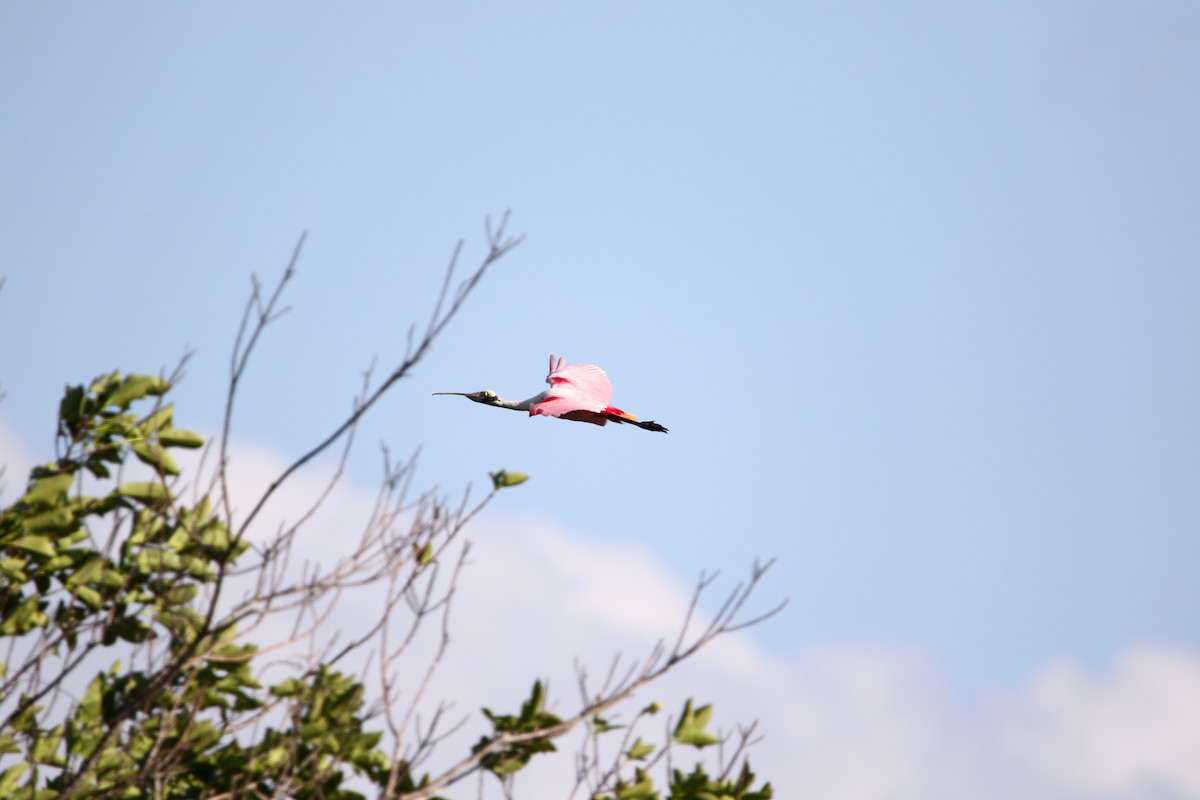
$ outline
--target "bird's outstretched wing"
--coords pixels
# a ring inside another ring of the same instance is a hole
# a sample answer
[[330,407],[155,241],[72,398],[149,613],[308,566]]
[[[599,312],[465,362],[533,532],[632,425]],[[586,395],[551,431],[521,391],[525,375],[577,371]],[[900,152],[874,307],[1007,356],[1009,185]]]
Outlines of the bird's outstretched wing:
[[546,380],[551,387],[543,399],[529,406],[531,415],[539,414],[558,417],[573,411],[582,411],[602,413],[608,408],[612,397],[612,388],[610,380],[604,370],[594,365],[586,364],[566,365],[564,359],[550,355],[550,371]]

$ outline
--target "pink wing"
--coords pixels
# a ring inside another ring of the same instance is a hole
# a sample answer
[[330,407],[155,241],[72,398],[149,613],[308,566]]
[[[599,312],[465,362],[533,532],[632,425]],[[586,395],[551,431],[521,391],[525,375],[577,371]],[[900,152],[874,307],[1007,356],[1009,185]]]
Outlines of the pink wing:
[[604,412],[609,406],[612,395],[612,386],[606,373],[599,367],[588,364],[566,365],[563,358],[556,358],[550,355],[550,371],[546,380],[551,387],[542,400],[530,405],[530,415],[544,415],[558,417],[573,411]]

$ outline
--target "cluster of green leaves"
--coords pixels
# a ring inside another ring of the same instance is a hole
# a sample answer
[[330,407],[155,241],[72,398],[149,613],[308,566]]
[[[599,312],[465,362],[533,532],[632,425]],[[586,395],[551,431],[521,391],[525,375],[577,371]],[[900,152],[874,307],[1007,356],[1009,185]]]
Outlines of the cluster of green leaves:
[[[29,654],[23,663],[0,664],[0,797],[44,800],[66,794],[83,797],[140,797],[151,784],[162,797],[192,798],[218,791],[271,794],[284,785],[291,796],[351,799],[361,795],[340,788],[347,766],[381,786],[388,776],[389,762],[377,746],[381,734],[364,730],[362,685],[326,669],[264,689],[251,670],[256,646],[236,643],[234,626],[213,621],[211,591],[248,546],[231,533],[206,496],[190,508],[173,495],[170,478],[180,472],[170,450],[202,446],[200,435],[173,427],[173,406],[161,402],[171,385],[160,377],[111,373],[85,386],[68,387],[59,409],[56,460],[33,469],[26,493],[0,512],[0,637],[13,641],[12,652]],[[64,711],[48,711],[45,703],[90,653],[114,648],[108,669],[95,675],[81,697]],[[289,725],[268,729],[254,742],[242,743],[230,733],[238,716],[270,705],[280,706]],[[152,480],[120,483],[114,478],[131,454],[152,469]],[[155,642],[158,654],[142,669],[122,669],[117,656]],[[84,495],[84,474],[103,491]],[[144,416],[130,411],[140,400],[152,406]]]
[[[233,557],[246,545],[235,546],[227,530],[206,502],[191,510],[176,505],[166,485],[165,477],[179,473],[168,448],[201,446],[202,437],[173,427],[173,405],[157,403],[149,415],[139,418],[128,410],[135,401],[164,394],[170,385],[160,377],[112,374],[97,379],[86,391],[83,386],[68,387],[60,407],[57,460],[33,469],[26,493],[0,515],[0,570],[5,582],[0,588],[0,636],[21,636],[38,629],[53,629],[68,650],[77,646],[81,632],[102,625],[104,643],[145,641],[156,622],[184,641],[195,639],[197,620],[182,618],[175,612],[196,594],[200,584],[214,580],[213,562]],[[153,468],[156,480],[120,483],[98,497],[69,493],[85,472],[102,479],[111,477],[110,465],[121,464],[130,452]],[[102,551],[94,542],[90,526],[106,518],[129,531],[115,551]]]
[[[563,722],[560,718],[544,710],[545,688],[540,680],[535,682],[529,699],[523,702],[520,713],[515,715],[499,715],[484,707],[482,711],[494,726],[492,736],[484,736],[473,748],[472,753],[485,752],[480,762],[482,766],[502,778],[512,774],[523,768],[536,753],[556,751],[548,731]],[[538,736],[538,732],[547,732],[546,736]]]
[[[708,775],[702,764],[697,763],[689,774],[674,769],[667,796],[668,800],[771,800],[774,791],[768,782],[755,789],[753,785],[757,777],[750,770],[748,762],[743,762],[742,769],[736,778],[724,779]],[[595,795],[592,800],[658,800],[662,797],[648,772],[638,767],[632,779],[620,779],[612,793]]]
[[[672,769],[667,800],[770,800],[774,791],[769,783],[754,788],[756,776],[751,772],[748,761],[743,761],[740,773],[733,779],[708,775],[702,763],[696,763],[690,773]],[[639,737],[620,754],[626,764],[634,766],[633,775],[618,777],[610,793],[594,794],[592,800],[658,800],[662,797],[649,770],[642,765],[657,751],[656,746]],[[711,704],[694,708],[692,700],[688,698],[666,746],[689,746],[698,749],[720,743],[722,739],[707,730],[713,711]],[[598,717],[592,720],[591,730],[594,737],[623,728]],[[653,703],[640,711],[639,717],[653,715],[661,709],[659,703]]]
[[[480,764],[502,778],[510,777],[526,766],[535,754],[556,751],[551,739],[563,732],[563,719],[544,710],[546,691],[541,681],[537,681],[518,714],[497,714],[485,708],[483,712],[493,726],[491,735],[482,737],[472,749],[475,754],[483,753]],[[696,763],[690,773],[672,769],[667,800],[771,800],[774,791],[769,783],[754,787],[756,777],[745,760],[736,777],[709,776],[702,763]],[[594,794],[591,800],[661,800],[662,796],[653,779],[648,762],[660,748],[639,736],[631,744],[627,735],[616,766],[617,776],[610,792]],[[665,747],[684,746],[699,750],[722,741],[707,729],[714,713],[711,705],[696,706],[688,698]],[[595,715],[589,721],[590,736],[597,737],[629,727]],[[661,704],[654,702],[643,708],[636,718],[652,716],[661,711]],[[621,775],[621,768],[632,768],[632,775]]]

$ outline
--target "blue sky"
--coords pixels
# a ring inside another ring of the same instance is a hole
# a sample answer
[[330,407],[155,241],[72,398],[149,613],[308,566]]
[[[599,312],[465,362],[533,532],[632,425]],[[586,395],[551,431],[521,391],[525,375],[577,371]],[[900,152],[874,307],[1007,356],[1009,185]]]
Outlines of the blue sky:
[[[534,476],[492,508],[499,517],[542,520],[586,542],[638,543],[685,584],[704,567],[740,576],[755,555],[780,559],[762,599],[790,596],[787,615],[747,634],[763,651],[789,659],[828,645],[896,647],[925,654],[954,693],[1015,687],[1055,658],[1103,672],[1133,646],[1167,647],[1199,659],[1200,377],[1200,50],[1200,12],[1192,3],[757,3],[401,4],[7,5],[0,9],[0,258],[0,421],[28,453],[47,454],[61,387],[111,369],[157,372],[196,348],[178,397],[180,422],[211,432],[219,423],[231,344],[252,273],[274,280],[302,231],[309,231],[286,315],[263,344],[239,408],[238,435],[285,458],[299,454],[340,419],[373,357],[381,371],[401,357],[409,323],[425,319],[455,240],[466,238],[464,268],[482,255],[484,217],[512,209],[512,230],[528,237],[484,282],[416,377],[399,386],[363,428],[350,474],[363,487],[378,480],[378,441],[403,454],[421,445],[421,478],[451,491],[502,466]],[[615,384],[614,405],[671,427],[669,436],[524,417],[429,394],[490,388],[518,400],[540,391],[549,353],[605,367]]]

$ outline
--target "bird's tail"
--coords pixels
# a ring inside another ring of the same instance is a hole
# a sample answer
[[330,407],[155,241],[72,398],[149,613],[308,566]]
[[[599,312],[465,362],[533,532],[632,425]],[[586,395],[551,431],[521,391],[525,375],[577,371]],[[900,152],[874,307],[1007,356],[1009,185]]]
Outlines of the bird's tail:
[[668,432],[667,428],[653,421],[641,421],[634,415],[630,414],[612,406],[608,406],[603,412],[603,416],[607,419],[616,423],[631,424],[641,428],[645,430],[657,432]]

